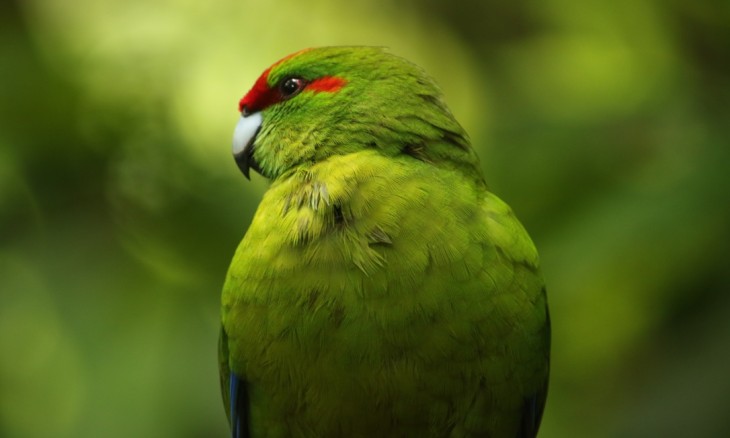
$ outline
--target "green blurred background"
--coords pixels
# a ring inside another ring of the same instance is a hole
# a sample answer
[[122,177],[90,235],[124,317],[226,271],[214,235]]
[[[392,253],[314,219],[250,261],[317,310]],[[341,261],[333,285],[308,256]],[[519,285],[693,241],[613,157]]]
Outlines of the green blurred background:
[[730,84],[730,2],[666,0],[422,1],[350,0],[293,1],[2,0],[0,12],[0,437],[224,437],[228,430],[218,391],[216,351],[220,289],[230,258],[267,184],[260,176],[246,183],[230,157],[230,140],[237,117],[236,104],[264,68],[286,54],[308,46],[343,44],[383,45],[425,67],[439,81],[455,114],[470,132],[492,189],[513,206],[540,248],[549,291],[554,328],[551,387],[541,437],[725,437],[730,429]]

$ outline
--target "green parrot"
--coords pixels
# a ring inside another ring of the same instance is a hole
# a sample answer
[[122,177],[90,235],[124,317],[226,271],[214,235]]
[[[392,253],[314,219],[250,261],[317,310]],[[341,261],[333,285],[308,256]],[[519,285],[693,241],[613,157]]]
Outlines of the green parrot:
[[248,179],[251,168],[271,182],[232,260],[222,292],[222,325],[219,344],[220,380],[233,437],[535,437],[545,404],[549,369],[550,327],[545,290],[534,245],[511,209],[488,189],[470,140],[445,104],[438,86],[421,68],[379,47],[326,47],[299,51],[267,68],[239,103],[241,117],[234,132],[233,153],[238,166]]

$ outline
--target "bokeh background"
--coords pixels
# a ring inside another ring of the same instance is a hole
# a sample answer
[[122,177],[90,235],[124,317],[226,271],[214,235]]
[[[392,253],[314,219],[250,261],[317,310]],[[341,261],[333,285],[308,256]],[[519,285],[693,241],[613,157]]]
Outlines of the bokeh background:
[[246,183],[229,155],[237,101],[265,67],[290,52],[309,46],[344,44],[383,45],[425,67],[439,81],[455,114],[470,132],[492,189],[513,206],[539,247],[549,288],[554,338],[551,387],[541,437],[719,437],[730,432],[730,44],[730,2],[677,0],[411,1],[363,0],[274,1],[114,0],[3,0],[0,4],[0,437],[224,437],[228,430],[218,391],[216,351],[220,289],[230,258],[267,184],[260,176]]

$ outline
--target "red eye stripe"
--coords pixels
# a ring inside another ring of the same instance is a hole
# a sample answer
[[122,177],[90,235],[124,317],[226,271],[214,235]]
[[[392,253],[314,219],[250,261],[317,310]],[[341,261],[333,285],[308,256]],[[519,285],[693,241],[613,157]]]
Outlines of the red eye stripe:
[[[239,102],[239,112],[243,112],[245,108],[247,113],[253,113],[264,109],[283,100],[284,97],[278,87],[270,87],[268,84],[268,76],[272,68],[280,63],[278,63],[263,72],[257,80],[252,88]],[[346,84],[346,80],[338,77],[330,76],[325,76],[308,83],[303,90],[309,90],[315,92],[337,92]]]
[[317,92],[337,92],[346,85],[347,81],[342,78],[333,76],[324,76],[309,83],[305,88],[305,90],[311,90]]

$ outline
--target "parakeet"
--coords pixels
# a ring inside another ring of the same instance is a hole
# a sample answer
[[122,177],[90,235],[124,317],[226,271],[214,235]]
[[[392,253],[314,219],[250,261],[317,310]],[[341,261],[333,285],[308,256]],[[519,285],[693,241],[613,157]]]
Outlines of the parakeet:
[[535,247],[511,209],[487,188],[477,157],[466,134],[447,107],[437,84],[419,67],[380,47],[327,47],[302,50],[268,67],[238,104],[241,117],[234,131],[233,154],[246,178],[252,168],[271,182],[234,256],[223,287],[219,359],[221,386],[233,437],[535,437],[545,404],[549,369],[550,327],[544,284]]

